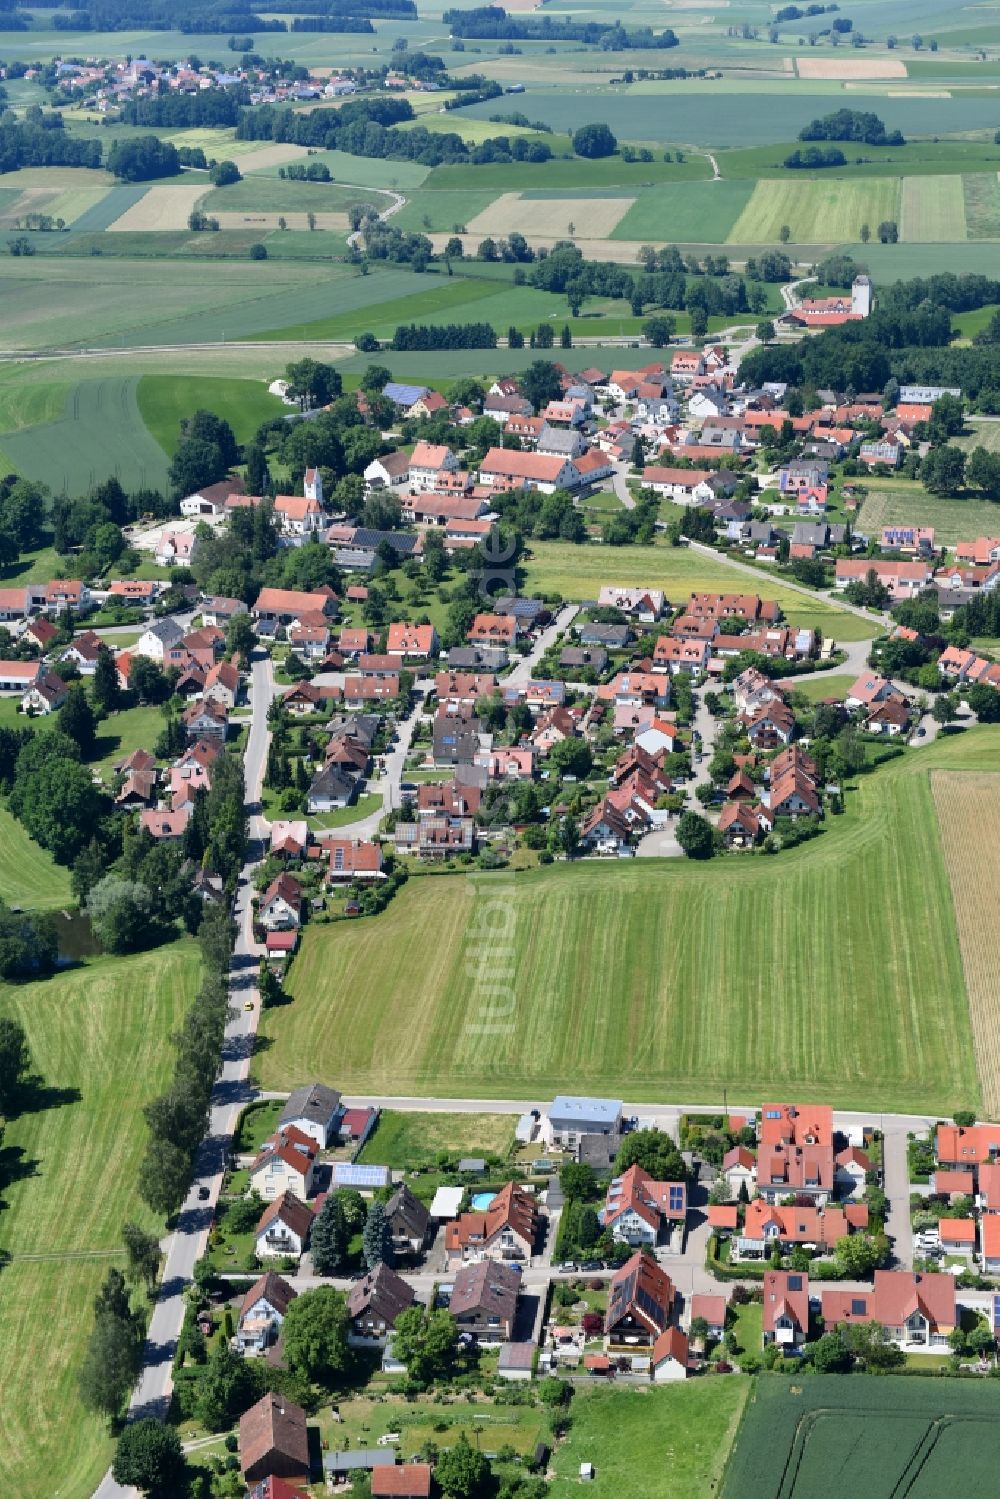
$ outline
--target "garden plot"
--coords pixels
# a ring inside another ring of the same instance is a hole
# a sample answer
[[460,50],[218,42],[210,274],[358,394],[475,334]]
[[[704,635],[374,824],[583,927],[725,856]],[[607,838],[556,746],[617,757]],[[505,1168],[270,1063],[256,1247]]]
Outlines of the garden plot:
[[151,187],[138,202],[129,207],[109,228],[111,232],[143,231],[147,232],[187,230],[190,213],[206,192],[206,182],[200,182],[193,185],[163,185]]
[[573,235],[578,229],[592,239],[607,238],[635,201],[633,197],[527,198],[518,193],[506,193],[468,222],[469,233],[505,235],[515,231],[527,235]]

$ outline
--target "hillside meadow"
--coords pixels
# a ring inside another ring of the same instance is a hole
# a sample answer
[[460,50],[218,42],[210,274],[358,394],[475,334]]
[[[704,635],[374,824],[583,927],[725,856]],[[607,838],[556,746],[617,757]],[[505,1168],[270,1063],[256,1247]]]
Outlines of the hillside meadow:
[[629,1098],[717,1102],[723,1091],[749,1101],[772,1089],[852,1107],[949,1112],[981,1102],[952,901],[927,771],[933,768],[976,770],[995,766],[1000,729],[981,729],[940,740],[861,778],[841,817],[829,817],[819,839],[776,857],[727,858],[703,865],[680,861],[586,861],[523,873],[413,877],[380,918],[309,929],[287,984],[294,1003],[264,1015],[266,1043],[256,1067],[265,1088],[289,1088],[304,1075],[323,1075],[348,1092],[544,1098],[557,1091],[618,1092]]
[[130,1216],[149,1228],[160,1227],[137,1197],[137,1175],[146,1139],[141,1107],[168,1081],[172,1057],[168,1039],[183,1017],[197,982],[198,956],[194,942],[181,940],[167,947],[129,958],[99,958],[46,980],[18,985],[0,984],[0,1015],[15,1017],[25,1028],[41,1088],[22,1113],[6,1122],[3,1146],[5,1182],[0,1213],[0,1247],[13,1257],[1,1276],[5,1336],[0,1343],[0,1388],[8,1395],[0,1404],[0,1470],[10,1491],[26,1499],[89,1499],[112,1453],[107,1423],[84,1412],[77,1395],[76,1376],[91,1324],[91,1304],[108,1266],[121,1260],[120,1225]]

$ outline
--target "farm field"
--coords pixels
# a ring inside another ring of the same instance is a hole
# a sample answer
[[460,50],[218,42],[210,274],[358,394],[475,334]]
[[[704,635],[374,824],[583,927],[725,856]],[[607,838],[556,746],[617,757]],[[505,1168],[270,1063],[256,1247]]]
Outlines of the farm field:
[[59,909],[72,901],[68,870],[55,864],[50,855],[26,833],[21,823],[4,808],[0,806],[0,901],[36,909]]
[[178,381],[175,376],[146,375],[140,379],[137,391],[138,408],[150,434],[168,455],[172,456],[180,440],[180,421],[200,409],[208,410],[229,422],[239,443],[248,442],[261,423],[290,411],[279,398],[271,395],[263,381],[198,377]]
[[359,1161],[370,1161],[400,1169],[434,1165],[440,1153],[477,1156],[491,1155],[507,1156],[514,1142],[514,1118],[509,1115],[438,1113],[413,1113],[393,1110],[382,1109],[376,1129],[359,1154]]
[[1000,1012],[1000,989],[996,961],[984,938],[998,914],[996,884],[991,875],[991,849],[1000,830],[1000,773],[969,774],[939,770],[932,773],[931,785],[952,892],[984,1105],[990,1118],[1000,1111],[1000,1046],[997,1039],[997,1017]]
[[152,1228],[153,1221],[134,1190],[145,1138],[140,1108],[168,1078],[171,1058],[168,1037],[180,1022],[196,983],[198,960],[195,944],[185,940],[154,952],[128,958],[98,959],[39,983],[0,986],[0,1013],[15,1016],[26,1029],[33,1058],[46,1086],[38,1107],[6,1122],[4,1150],[32,1172],[8,1183],[0,1226],[0,1242],[14,1257],[4,1271],[5,1337],[0,1348],[0,1387],[18,1392],[17,1400],[4,1400],[0,1421],[5,1479],[24,1499],[88,1499],[111,1453],[107,1424],[84,1413],[77,1396],[76,1373],[90,1325],[91,1303],[109,1263],[116,1262],[122,1221],[130,1216]]
[[132,231],[155,232],[187,229],[189,215],[205,192],[204,182],[150,186],[144,195],[129,206],[121,216],[108,226],[110,232],[116,233]]
[[279,179],[275,177],[252,175],[228,186],[210,189],[199,205],[208,213],[233,212],[303,212],[309,211],[346,213],[353,204],[373,204],[381,210],[391,201],[386,195],[357,187],[338,184]]
[[713,1499],[751,1386],[747,1379],[699,1379],[670,1388],[581,1389],[572,1402],[573,1423],[567,1439],[558,1446],[551,1463],[555,1474],[550,1490],[555,1499],[567,1499],[579,1493],[579,1463],[593,1461],[597,1474],[587,1490],[597,1499]]
[[900,236],[906,242],[946,242],[966,239],[965,199],[963,193],[963,179],[955,176],[924,176],[903,178],[899,222]]
[[684,598],[693,591],[753,591],[761,596],[778,599],[789,621],[797,625],[810,624],[839,640],[868,639],[876,633],[876,624],[840,608],[817,593],[815,600],[786,587],[763,570],[755,576],[688,548],[674,548],[667,546],[582,547],[568,542],[531,542],[531,557],[526,564],[526,590],[560,594],[571,601],[595,597],[602,583],[639,584],[662,588],[671,600]]
[[489,190],[464,189],[453,191],[429,191],[418,189],[408,200],[402,209],[392,215],[392,222],[401,229],[426,233],[437,232],[449,234],[456,231],[456,225],[463,229],[477,216],[497,200],[497,194]]
[[527,235],[557,236],[577,233],[577,225],[591,238],[607,238],[633,203],[632,197],[560,197],[548,198],[510,193],[503,195],[468,222],[469,233],[501,234],[518,231]]
[[[620,140],[726,148],[745,145],[750,130],[756,142],[766,145],[793,140],[812,119],[842,105],[879,113],[890,128],[899,128],[905,136],[949,135],[995,128],[996,104],[988,92],[931,92],[915,90],[911,94],[868,83],[849,91],[836,82],[783,79],[739,82],[724,79],[722,87],[708,88],[698,80],[651,83],[644,89],[618,90],[597,82],[588,89],[588,119],[604,120]],[[574,129],[581,121],[579,97],[574,90],[540,87],[530,92],[531,114],[558,132]],[[497,111],[493,100],[471,106],[462,113],[485,119]]]
[[[264,1088],[288,1088],[305,1074],[334,1075],[345,1091],[544,1098],[561,1089],[616,1091],[632,1099],[672,1096],[707,1102],[729,1095],[749,1100],[772,1088],[849,1107],[943,1110],[978,1105],[979,1089],[956,930],[928,771],[993,769],[1000,730],[980,729],[937,741],[862,778],[842,817],[831,819],[819,841],[780,855],[762,881],[759,861],[600,863],[590,861],[512,875],[472,874],[410,881],[381,917],[308,931],[287,983],[294,1002],[262,1018],[269,1045],[256,1063]],[[774,953],[782,953],[781,978],[775,984]],[[510,985],[498,996],[496,973]]]
[[949,499],[930,495],[918,484],[881,488],[873,484],[859,511],[857,521],[858,529],[867,535],[876,534],[886,525],[909,524],[935,527],[935,541],[940,545],[952,546],[961,540],[970,540],[979,535],[994,535],[1000,518],[997,505],[989,501],[973,499]]
[[963,177],[963,188],[966,195],[966,226],[970,240],[995,240],[1000,237],[1000,183],[995,172],[976,172],[968,177]]
[[827,1499],[833,1469],[837,1473],[837,1491],[865,1499],[929,1499],[946,1492],[957,1471],[972,1485],[984,1482],[1000,1460],[1000,1433],[993,1418],[995,1404],[989,1384],[892,1377],[870,1380],[818,1375],[793,1383],[781,1377],[756,1379],[721,1489],[722,1499],[765,1494],[771,1499]]
[[443,165],[432,170],[422,186],[429,191],[490,191],[494,197],[509,191],[587,191],[622,186],[630,191],[670,182],[708,180],[712,177],[711,165],[703,154],[689,153],[682,162],[627,163],[619,156],[589,161],[578,158],[537,163],[501,163],[478,165]]
[[777,243],[782,225],[790,227],[792,240],[799,243],[836,241],[858,238],[863,224],[868,223],[873,232],[882,219],[899,219],[900,183],[896,178],[799,180],[792,174],[792,180],[758,182],[746,207],[733,224],[728,238],[735,243]]
[[612,238],[662,240],[681,242],[725,242],[754,189],[749,182],[716,180],[706,182],[666,183],[656,188],[642,191],[613,231]]
[[0,435],[0,446],[17,471],[45,483],[56,493],[88,488],[114,473],[126,489],[144,487],[165,488],[167,479],[167,457],[146,426],[136,398],[136,377],[85,378],[67,392],[62,414],[47,422]]

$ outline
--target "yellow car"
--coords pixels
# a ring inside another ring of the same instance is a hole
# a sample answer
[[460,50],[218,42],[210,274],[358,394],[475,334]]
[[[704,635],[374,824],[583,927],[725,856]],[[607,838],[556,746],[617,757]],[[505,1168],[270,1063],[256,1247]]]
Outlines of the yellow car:
[[246,1001],[244,1004],[244,1011],[252,1011],[254,1008],[254,1001]]

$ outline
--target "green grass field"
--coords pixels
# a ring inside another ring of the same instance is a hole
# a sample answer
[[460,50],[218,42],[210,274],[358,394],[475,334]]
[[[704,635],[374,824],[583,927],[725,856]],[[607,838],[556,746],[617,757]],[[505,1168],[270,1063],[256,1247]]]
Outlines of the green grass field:
[[0,901],[37,909],[59,909],[72,902],[68,870],[55,864],[50,855],[29,837],[21,823],[4,808],[0,806]]
[[708,1103],[728,1094],[750,1101],[772,1088],[851,1107],[945,1110],[977,1104],[979,1090],[950,892],[926,771],[934,767],[977,769],[995,766],[1000,730],[975,730],[925,747],[861,780],[842,817],[830,819],[820,840],[786,853],[763,869],[760,861],[583,863],[512,875],[467,875],[411,881],[380,918],[308,931],[288,982],[295,1003],[264,1016],[263,1028],[273,1042],[258,1061],[264,1087],[290,1087],[304,1075],[329,1076],[347,1091],[544,1098],[556,1091],[621,1091],[626,1098],[685,1097]]
[[352,205],[373,203],[381,210],[390,201],[383,194],[367,191],[364,187],[281,179],[260,175],[244,177],[242,181],[210,191],[200,206],[209,213],[236,212],[326,212],[346,213]]
[[836,1472],[836,1492],[853,1494],[858,1499],[933,1499],[947,1491],[957,1472],[973,1487],[989,1485],[1000,1456],[1000,1432],[994,1419],[995,1402],[988,1383],[890,1377],[874,1380],[817,1375],[804,1380],[765,1377],[756,1379],[721,1489],[722,1499],[765,1494],[771,1499],[827,1499],[832,1474]]
[[[934,526],[936,544],[951,546],[961,540],[971,540],[980,535],[996,534],[1000,518],[1000,509],[990,501],[971,499],[952,499],[930,496],[918,485],[902,487],[876,487],[874,483],[863,503],[857,519],[858,528],[866,535],[877,534],[883,526],[896,524]],[[965,438],[962,446],[977,446],[978,440]]]
[[200,409],[208,410],[229,422],[239,443],[246,443],[263,422],[289,412],[279,398],[271,395],[263,381],[203,377],[179,381],[173,376],[146,375],[139,381],[137,396],[139,410],[150,433],[168,455],[173,455],[180,440],[180,421]]
[[[55,494],[88,488],[113,474],[118,477],[127,490],[139,487],[167,488],[167,455],[148,430],[137,401],[135,377],[82,378],[66,395],[62,414],[55,419],[0,435],[0,445],[18,472],[47,484]],[[178,387],[178,396],[182,399],[183,387]]]
[[572,1402],[573,1423],[567,1439],[558,1446],[551,1463],[555,1475],[550,1490],[555,1499],[567,1499],[579,1493],[579,1464],[592,1461],[597,1474],[586,1490],[596,1499],[713,1499],[749,1392],[749,1381],[733,1378],[712,1378],[666,1388],[581,1389]]
[[898,179],[799,179],[791,173],[786,181],[761,181],[756,186],[748,204],[732,226],[728,238],[732,243],[777,243],[782,225],[790,228],[792,241],[800,243],[831,242],[858,238],[862,224],[867,222],[874,233],[880,220],[899,218],[900,185]]
[[[968,421],[966,433],[954,440],[956,445],[969,452],[975,448],[981,446],[992,452],[1000,452],[1000,422],[973,420]],[[995,517],[991,524],[996,526],[997,507],[986,503],[984,513]],[[961,502],[964,510],[966,502]]]
[[965,200],[963,193],[963,179],[956,176],[915,176],[903,178],[899,224],[900,236],[906,242],[941,242],[960,241],[966,238]]
[[819,594],[814,599],[785,587],[762,569],[757,577],[693,550],[662,545],[607,548],[594,546],[582,547],[568,542],[533,542],[526,570],[526,590],[557,593],[570,601],[596,597],[602,582],[629,585],[642,584],[663,589],[671,601],[683,601],[692,591],[746,591],[779,601],[788,620],[796,625],[809,624],[840,640],[864,639],[874,635],[877,625],[839,608]]
[[618,239],[688,242],[725,242],[754,190],[749,182],[707,181],[709,182],[667,183],[641,193],[613,231],[612,237]]
[[497,195],[489,190],[462,189],[457,191],[433,191],[419,190],[410,196],[405,206],[392,216],[392,222],[401,229],[423,233],[453,233],[458,225],[463,228],[494,201]]
[[637,191],[648,186],[683,181],[708,180],[713,174],[705,156],[691,153],[681,162],[626,163],[618,156],[591,161],[575,158],[538,163],[501,163],[478,165],[448,165],[434,168],[424,182],[426,191],[490,191],[493,197],[512,191],[590,190],[609,187],[620,187]]
[[140,1110],[169,1077],[171,1058],[168,1036],[177,1028],[194,989],[199,961],[194,943],[185,941],[132,958],[98,959],[39,983],[0,986],[0,1012],[17,1018],[27,1032],[34,1062],[52,1096],[47,1106],[7,1121],[3,1146],[16,1178],[5,1190],[6,1208],[0,1220],[0,1242],[14,1257],[3,1275],[5,1337],[0,1345],[0,1387],[18,1397],[2,1401],[0,1432],[4,1456],[0,1465],[12,1490],[28,1499],[89,1499],[111,1454],[107,1424],[84,1413],[77,1396],[76,1373],[90,1327],[92,1299],[107,1268],[118,1256],[121,1223],[130,1216],[152,1228],[154,1222],[137,1197],[136,1177],[146,1138]]
[[969,177],[963,177],[963,186],[966,193],[966,222],[970,240],[995,240],[1000,237],[1000,183],[995,172],[977,172]]
[[413,1113],[386,1109],[381,1112],[376,1130],[363,1147],[358,1160],[386,1165],[402,1170],[434,1165],[440,1153],[465,1156],[508,1155],[514,1143],[514,1117],[510,1115],[444,1113]]

